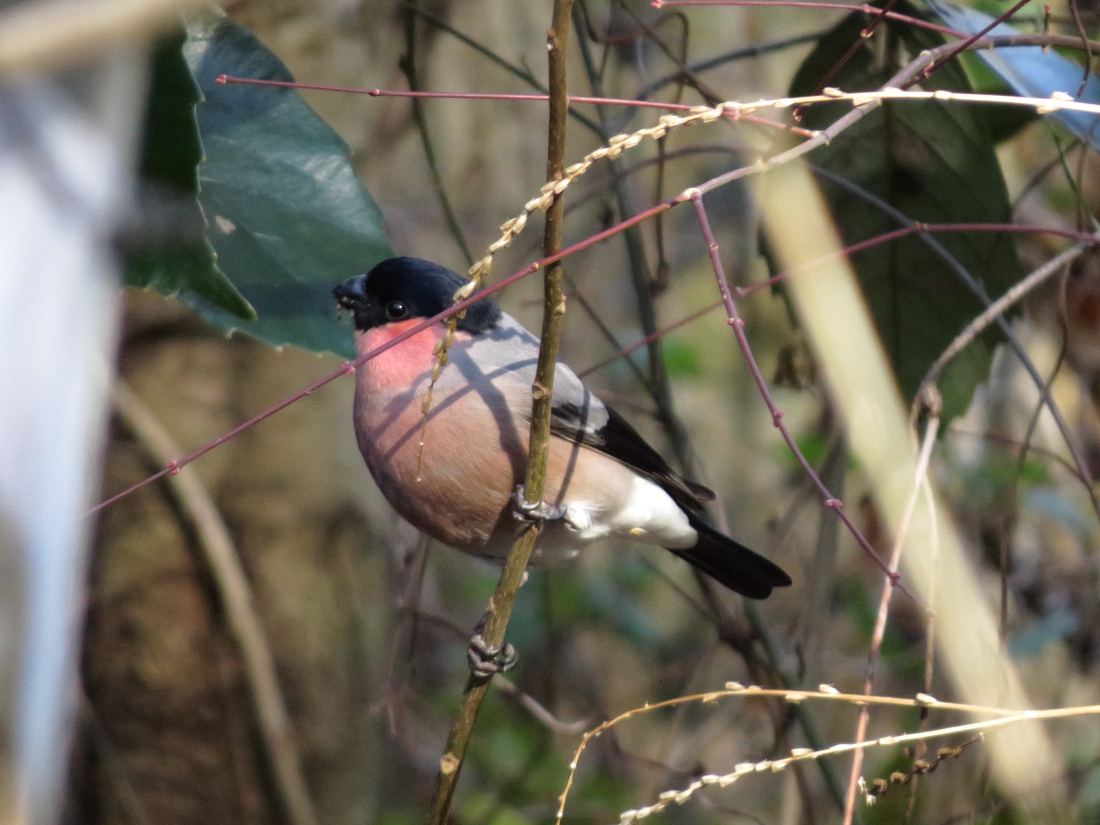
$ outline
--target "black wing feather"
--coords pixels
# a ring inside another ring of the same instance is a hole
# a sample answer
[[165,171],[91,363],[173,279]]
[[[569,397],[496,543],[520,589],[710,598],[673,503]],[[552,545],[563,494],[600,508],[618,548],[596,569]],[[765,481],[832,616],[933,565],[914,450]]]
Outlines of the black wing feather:
[[693,547],[684,549],[669,549],[673,553],[735,592],[752,599],[766,599],[775,587],[783,587],[791,584],[791,578],[777,565],[731,538],[717,531],[694,516],[689,516],[692,525],[699,535],[698,543]]
[[715,495],[709,488],[681,477],[670,466],[621,415],[609,406],[603,405],[608,420],[598,429],[590,424],[587,403],[584,408],[569,402],[553,405],[551,429],[554,434],[604,453],[654,481],[671,496],[676,503],[690,512],[704,512],[703,502],[714,500]]
[[790,586],[791,579],[780,567],[706,524],[703,502],[713,500],[714,494],[708,488],[680,477],[621,415],[583,389],[583,404],[556,402],[552,408],[551,430],[555,435],[604,453],[657,483],[687,513],[691,525],[698,534],[698,542],[691,548],[669,549],[673,553],[735,592],[752,599],[765,599],[775,587]]

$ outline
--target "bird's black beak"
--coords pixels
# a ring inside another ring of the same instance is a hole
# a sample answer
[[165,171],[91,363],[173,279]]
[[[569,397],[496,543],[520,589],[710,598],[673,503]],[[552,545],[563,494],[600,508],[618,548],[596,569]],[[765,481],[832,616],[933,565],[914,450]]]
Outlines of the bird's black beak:
[[386,322],[384,317],[376,303],[367,294],[367,275],[359,275],[345,281],[334,288],[332,292],[342,310],[348,310],[353,317],[355,329],[361,331],[367,331]]
[[332,292],[341,308],[350,310],[354,313],[356,307],[366,301],[366,275],[360,275],[348,279],[334,288]]

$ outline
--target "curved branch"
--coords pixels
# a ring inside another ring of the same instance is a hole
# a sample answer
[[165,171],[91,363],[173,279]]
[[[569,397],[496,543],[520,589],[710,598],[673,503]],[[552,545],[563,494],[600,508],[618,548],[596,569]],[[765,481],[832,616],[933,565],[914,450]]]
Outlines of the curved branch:
[[[274,659],[264,630],[254,607],[253,595],[229,531],[210,495],[193,469],[185,468],[167,477],[169,488],[193,527],[225,612],[228,628],[241,653],[261,741],[273,774],[273,783],[291,825],[317,825],[318,821],[306,785],[289,718],[275,672]],[[166,463],[181,451],[163,425],[126,383],[120,380],[115,387],[114,407],[126,426],[155,460]]]
[[[532,392],[533,402],[531,418],[528,461],[524,488],[526,501],[538,504],[542,499],[548,464],[553,383],[565,305],[560,261],[554,261],[545,268],[544,313],[539,355]],[[475,721],[491,680],[471,673],[442,756],[427,820],[430,825],[445,825]],[[548,35],[550,102],[548,133],[547,178],[550,183],[563,181],[568,103],[566,84],[566,49],[572,0],[555,0],[552,25]],[[490,604],[482,636],[489,649],[501,649],[517,591],[524,581],[527,564],[541,529],[540,522],[535,522],[520,533],[510,550]],[[564,204],[559,192],[545,213],[544,256],[551,257],[561,252],[561,232]]]
[[[1042,402],[1049,410],[1056,424],[1077,469],[1084,482],[1094,511],[1100,520],[1100,498],[1094,488],[1091,474],[1081,448],[1053,399],[1049,389],[1009,324],[1000,312],[989,312],[994,304],[981,282],[977,279],[929,232],[896,208],[851,182],[826,170],[814,167],[813,172],[872,204],[903,226],[914,228],[922,242],[932,250],[953,269],[962,282],[988,309],[978,317],[995,323],[1041,394]],[[927,376],[922,382],[921,390],[928,380]],[[919,391],[914,398],[922,397]]]

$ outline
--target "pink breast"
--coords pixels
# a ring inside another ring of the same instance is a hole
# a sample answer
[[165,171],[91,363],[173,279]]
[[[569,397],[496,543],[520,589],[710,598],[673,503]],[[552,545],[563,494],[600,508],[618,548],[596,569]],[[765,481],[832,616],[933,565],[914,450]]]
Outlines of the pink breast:
[[[359,377],[367,379],[368,387],[372,394],[386,394],[400,391],[413,385],[416,377],[431,369],[435,359],[433,351],[444,330],[442,324],[436,324],[387,350],[364,364],[358,371]],[[372,329],[364,333],[356,333],[356,348],[360,356],[378,348],[422,322],[422,318],[394,323]]]
[[[426,428],[422,406],[436,357],[433,350],[444,329],[439,324],[375,358],[357,372],[355,423],[360,449],[375,480],[391,505],[417,528],[448,545],[477,555],[504,556],[517,529],[509,501],[516,485],[524,480],[529,436],[528,422],[500,408],[504,395],[516,400],[529,394],[528,387],[489,385],[472,387],[463,380],[453,364],[446,367],[434,390]],[[552,439],[545,499],[558,504],[566,504],[566,486],[569,500],[582,502],[595,514],[618,505],[630,492],[633,475],[619,462],[567,441]],[[357,335],[357,345],[361,354],[383,344],[414,324],[408,321]],[[566,556],[577,548],[561,523],[540,542],[550,557]],[[459,332],[457,342],[469,341],[469,336]]]
[[[426,430],[422,408],[436,356],[433,351],[444,329],[438,324],[369,361],[357,371],[355,422],[360,449],[379,487],[396,510],[418,528],[449,545],[476,552],[492,532],[514,486],[516,469],[512,456],[519,445],[514,433],[503,432],[481,395],[447,381],[436,385]],[[379,346],[417,323],[405,322],[357,334],[357,348],[361,354]]]

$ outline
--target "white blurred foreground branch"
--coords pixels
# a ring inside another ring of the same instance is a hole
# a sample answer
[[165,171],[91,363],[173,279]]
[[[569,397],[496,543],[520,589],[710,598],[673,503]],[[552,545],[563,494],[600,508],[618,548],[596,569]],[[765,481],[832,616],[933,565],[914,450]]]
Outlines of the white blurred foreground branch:
[[[77,692],[76,668],[84,594],[85,552],[91,521],[84,516],[95,491],[116,345],[119,281],[110,239],[131,194],[147,73],[145,54],[137,43],[172,22],[181,2],[124,0],[120,2],[26,3],[0,14],[0,210],[4,221],[0,241],[0,525],[0,777],[0,814],[5,822],[50,825],[58,816]],[[37,69],[77,68],[62,79],[31,73]]]
[[15,76],[25,78],[32,74],[62,69],[112,53],[127,45],[138,45],[178,23],[180,12],[210,5],[198,0],[39,0],[15,5],[0,13],[0,77],[6,81]]
[[[916,457],[900,395],[855,279],[845,259],[833,254],[843,248],[820,195],[804,165],[792,163],[771,172],[761,180],[757,191],[769,236],[785,268],[798,272],[787,283],[828,381],[829,389],[844,417],[852,449],[887,520],[895,531],[903,516],[916,467]],[[935,612],[939,658],[963,702],[1024,711],[1030,707],[1017,671],[1000,644],[994,615],[983,595],[948,509],[937,503],[939,517],[933,521],[926,498],[920,496],[909,528],[903,558],[907,582]],[[1037,822],[1065,821],[1061,762],[1039,722],[1024,721],[990,737],[988,747],[996,781]],[[938,563],[932,565],[930,547],[938,546]]]

